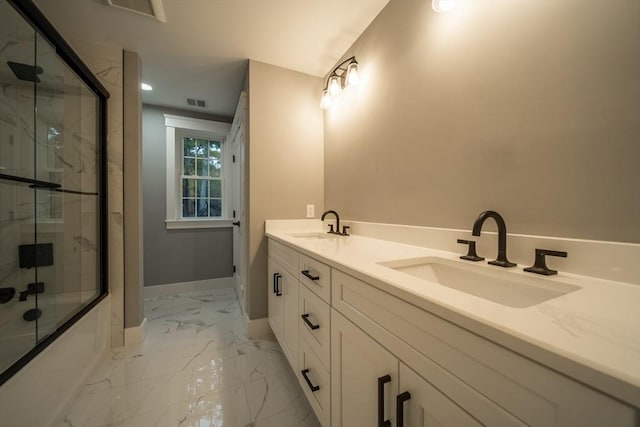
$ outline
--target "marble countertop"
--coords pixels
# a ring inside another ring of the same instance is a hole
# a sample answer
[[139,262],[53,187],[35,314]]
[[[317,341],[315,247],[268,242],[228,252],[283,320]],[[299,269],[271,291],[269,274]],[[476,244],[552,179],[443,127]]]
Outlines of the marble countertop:
[[[458,261],[459,254],[354,235],[324,239],[293,237],[302,230],[271,229],[267,228],[266,236],[293,247],[304,253],[369,283],[391,294],[431,312],[473,332],[632,405],[640,408],[640,286],[564,273],[549,277],[539,276],[541,280],[566,283],[580,287],[580,289],[527,308],[513,308],[400,272],[378,264],[385,261],[432,256]],[[484,263],[476,263],[480,268],[504,271],[505,277],[533,276],[522,271],[522,266],[506,270]]]

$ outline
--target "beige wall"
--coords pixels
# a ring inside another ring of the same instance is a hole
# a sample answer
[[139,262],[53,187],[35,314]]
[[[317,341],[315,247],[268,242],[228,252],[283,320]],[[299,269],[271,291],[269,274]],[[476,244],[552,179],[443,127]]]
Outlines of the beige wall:
[[340,104],[325,113],[325,203],[347,219],[469,229],[478,213],[489,208],[504,214],[510,233],[518,233],[633,242],[640,242],[640,3],[636,0],[526,0],[489,0],[465,2],[457,11],[439,15],[431,10],[431,0],[392,0],[345,56],[355,54],[361,65],[363,84],[343,94]]
[[248,197],[249,247],[249,263],[247,295],[247,311],[250,319],[267,317],[267,244],[264,235],[264,220],[269,219],[283,219],[304,218],[306,214],[306,204],[315,204],[317,216],[322,213],[324,190],[323,182],[324,178],[322,113],[319,107],[319,95],[323,86],[320,78],[251,60],[249,64],[248,107],[250,120],[248,124],[248,165],[249,193]]
[[142,159],[142,98],[140,86],[141,81],[142,65],[140,57],[137,53],[124,50],[123,55],[123,124],[124,206],[124,324],[125,328],[132,328],[140,325],[144,316],[143,310],[142,289],[144,284],[143,265]]

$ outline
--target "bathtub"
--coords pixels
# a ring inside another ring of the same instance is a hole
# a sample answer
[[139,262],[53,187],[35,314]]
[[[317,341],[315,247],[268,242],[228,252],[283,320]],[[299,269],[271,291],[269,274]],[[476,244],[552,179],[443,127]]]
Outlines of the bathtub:
[[[40,341],[56,330],[59,326],[79,311],[86,303],[96,296],[96,292],[75,292],[56,294],[40,294],[36,297],[32,295],[28,296],[27,301],[18,301],[18,295],[8,303],[0,305],[0,372],[4,370],[23,356]],[[27,311],[37,307],[43,314],[35,321],[27,321],[23,319],[23,314]]]

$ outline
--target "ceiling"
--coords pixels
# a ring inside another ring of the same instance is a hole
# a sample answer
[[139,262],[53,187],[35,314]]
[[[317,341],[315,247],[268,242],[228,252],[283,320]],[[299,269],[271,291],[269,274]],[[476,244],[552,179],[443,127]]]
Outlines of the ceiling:
[[[143,79],[154,87],[153,92],[143,92],[143,102],[209,113],[227,117],[233,116],[249,58],[317,76],[324,76],[334,67],[339,59],[390,0],[163,0],[167,23],[162,23],[154,19],[105,5],[105,0],[35,0],[36,4],[64,37],[117,46],[140,53],[143,64]],[[207,108],[187,107],[186,97],[207,100]]]

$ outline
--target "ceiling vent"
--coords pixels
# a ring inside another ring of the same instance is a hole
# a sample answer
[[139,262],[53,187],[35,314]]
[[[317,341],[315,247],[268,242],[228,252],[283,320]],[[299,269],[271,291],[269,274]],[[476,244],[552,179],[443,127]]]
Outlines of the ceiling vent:
[[105,0],[107,5],[119,8],[159,20],[161,22],[166,23],[166,19],[162,2],[162,0]]
[[193,98],[187,98],[186,101],[187,105],[193,107],[207,108],[206,107],[206,102],[207,101]]

